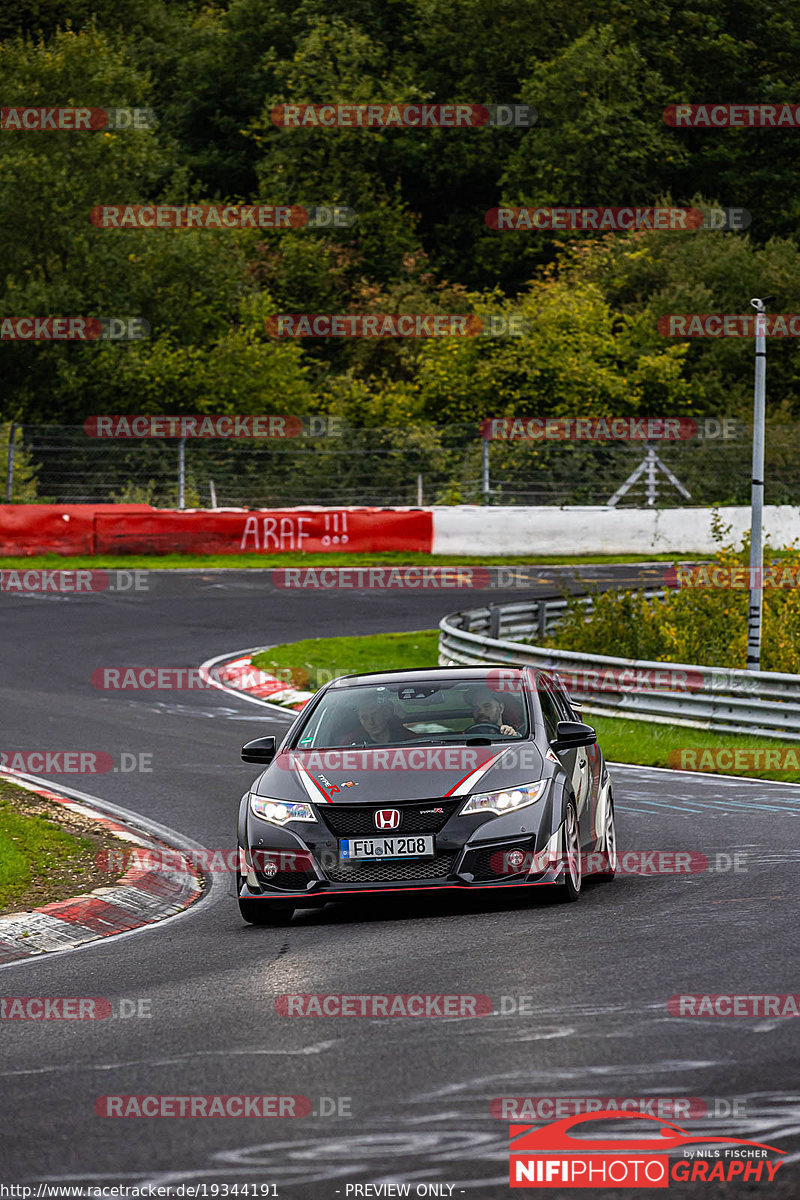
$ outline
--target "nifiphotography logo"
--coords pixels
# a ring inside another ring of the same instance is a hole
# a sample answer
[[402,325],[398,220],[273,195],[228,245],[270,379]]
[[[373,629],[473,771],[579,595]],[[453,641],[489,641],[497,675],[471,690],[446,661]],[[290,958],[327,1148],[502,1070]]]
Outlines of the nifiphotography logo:
[[[680,1127],[641,1113],[606,1110],[600,1112],[579,1114],[542,1126],[511,1124],[510,1129],[510,1187],[545,1188],[668,1188],[671,1182],[772,1182],[782,1163],[770,1161],[769,1155],[786,1153],[778,1148],[760,1143],[708,1134],[692,1134]],[[616,1137],[589,1138],[583,1130],[580,1135],[572,1134],[573,1127],[591,1122],[627,1119],[650,1121],[659,1127],[651,1137]]]

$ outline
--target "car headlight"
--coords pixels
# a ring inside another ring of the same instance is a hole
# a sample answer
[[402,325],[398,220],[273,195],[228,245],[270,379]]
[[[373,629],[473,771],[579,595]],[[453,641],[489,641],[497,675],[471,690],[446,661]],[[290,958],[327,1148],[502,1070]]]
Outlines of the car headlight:
[[316,822],[316,817],[311,804],[289,802],[250,794],[250,811],[258,818],[281,826],[291,821]]
[[516,811],[537,801],[541,798],[547,783],[545,778],[532,783],[520,785],[516,787],[472,796],[463,807],[462,814],[477,813],[488,813],[499,816]]

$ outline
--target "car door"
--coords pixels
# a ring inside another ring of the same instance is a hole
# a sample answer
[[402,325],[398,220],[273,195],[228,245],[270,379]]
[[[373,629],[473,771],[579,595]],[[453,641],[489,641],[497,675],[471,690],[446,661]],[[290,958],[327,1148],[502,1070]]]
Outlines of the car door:
[[[576,754],[576,765],[581,778],[581,804],[585,818],[581,816],[581,829],[583,840],[595,840],[602,758],[599,747],[595,744],[587,747],[580,747]],[[554,700],[563,720],[582,720],[582,715],[574,711],[567,691],[559,677],[555,675],[552,682]]]
[[[555,750],[566,772],[570,777],[578,811],[578,822],[581,827],[581,842],[590,842],[594,826],[594,812],[591,803],[591,791],[589,761],[586,747],[579,745],[577,749]],[[565,697],[559,695],[556,684],[544,676],[539,677],[539,699],[548,739],[555,740],[558,721],[572,721],[576,719]]]
[[572,783],[575,796],[582,839],[585,835],[585,826],[588,816],[585,810],[588,789],[586,783],[586,756],[584,748],[557,749],[552,745],[557,739],[557,723],[562,720],[574,720],[572,716],[567,717],[557,699],[549,680],[540,674],[537,679],[537,693],[544,721],[547,738]]

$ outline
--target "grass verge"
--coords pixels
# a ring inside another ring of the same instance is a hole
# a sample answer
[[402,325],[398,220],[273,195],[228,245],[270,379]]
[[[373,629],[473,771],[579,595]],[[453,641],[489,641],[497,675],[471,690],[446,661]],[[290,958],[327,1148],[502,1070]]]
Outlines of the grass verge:
[[[669,761],[670,752],[689,748],[696,749],[737,748],[750,750],[775,748],[796,750],[800,761],[800,744],[784,740],[725,733],[690,727],[604,717],[586,713],[585,720],[595,728],[605,756],[609,761],[659,767],[674,766]],[[800,771],[736,770],[735,765],[729,768],[703,772],[773,780],[783,782],[800,782]]]
[[315,690],[337,676],[352,673],[435,666],[438,660],[438,630],[407,633],[393,633],[371,636],[309,639],[277,646],[253,657],[254,665],[283,679],[300,689]]
[[275,554],[194,555],[190,554],[142,555],[87,555],[65,556],[54,554],[34,556],[0,556],[0,569],[132,569],[238,569],[323,566],[330,567],[385,565],[453,566],[502,565],[563,565],[636,563],[647,562],[672,562],[695,557],[687,554],[611,555],[488,556],[438,555],[411,552],[357,553],[288,553]]
[[[364,636],[312,639],[276,646],[253,657],[255,665],[292,683],[295,687],[314,690],[338,675],[412,667],[429,668],[438,664],[438,630]],[[668,767],[670,752],[688,748],[708,749],[723,748],[766,748],[797,749],[800,758],[800,745],[783,740],[713,732],[697,728],[597,716],[587,713],[587,722],[597,729],[599,741],[608,760],[645,766]],[[788,782],[800,782],[800,771],[738,770],[733,767],[713,773],[729,774]]]
[[112,849],[130,851],[131,845],[118,839],[89,819],[45,798],[0,779],[0,915],[26,910],[86,893],[97,887],[107,886],[115,880],[98,866],[97,855]]

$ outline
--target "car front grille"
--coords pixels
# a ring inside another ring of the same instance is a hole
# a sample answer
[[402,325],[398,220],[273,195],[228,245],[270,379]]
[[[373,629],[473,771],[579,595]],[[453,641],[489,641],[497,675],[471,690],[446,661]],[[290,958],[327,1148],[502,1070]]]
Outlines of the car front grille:
[[419,832],[437,833],[442,829],[461,801],[435,799],[428,801],[393,803],[389,800],[383,804],[375,803],[356,805],[327,804],[318,806],[319,815],[331,831],[338,837],[352,837],[377,833],[374,814],[382,808],[397,808],[402,815],[398,829],[380,831],[387,834],[402,834]]
[[289,890],[305,890],[310,879],[317,879],[313,873],[303,872],[278,871],[274,876],[269,877],[260,874],[256,876],[263,885]]
[[328,868],[325,873],[331,881],[339,883],[396,882],[446,878],[452,871],[459,853],[453,852],[423,859],[374,861],[353,861]]

